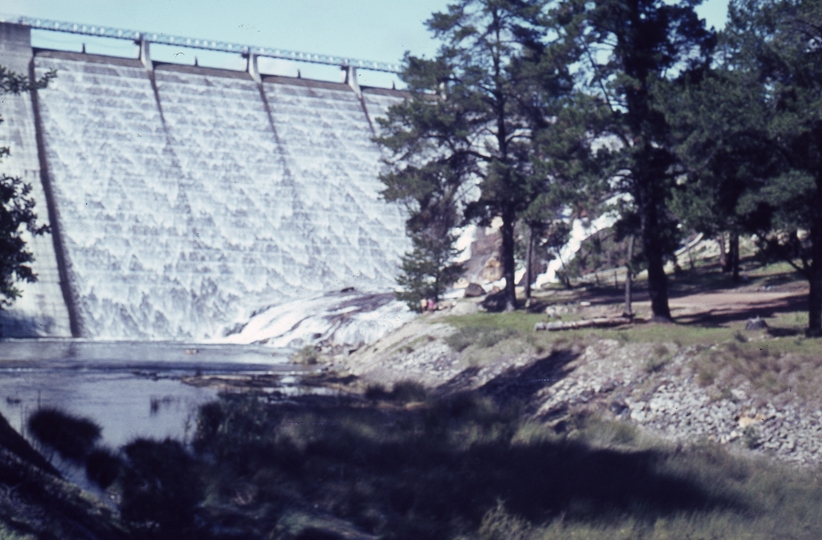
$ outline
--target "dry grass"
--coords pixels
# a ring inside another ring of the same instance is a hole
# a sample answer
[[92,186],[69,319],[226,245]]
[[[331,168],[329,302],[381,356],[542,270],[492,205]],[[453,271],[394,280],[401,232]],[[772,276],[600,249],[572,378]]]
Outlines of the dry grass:
[[766,462],[733,457],[718,447],[704,444],[682,449],[649,439],[627,424],[593,416],[573,418],[567,432],[558,432],[537,421],[524,419],[516,403],[504,406],[475,393],[407,400],[395,389],[370,402],[329,400],[309,396],[288,404],[268,404],[252,396],[226,398],[203,409],[195,444],[199,453],[215,465],[205,476],[209,494],[206,503],[215,522],[233,523],[251,535],[277,534],[277,538],[299,538],[303,532],[329,530],[334,519],[379,538],[543,539],[566,538],[592,539],[607,538],[819,538],[822,532],[817,516],[822,512],[822,480],[817,472],[798,473]]

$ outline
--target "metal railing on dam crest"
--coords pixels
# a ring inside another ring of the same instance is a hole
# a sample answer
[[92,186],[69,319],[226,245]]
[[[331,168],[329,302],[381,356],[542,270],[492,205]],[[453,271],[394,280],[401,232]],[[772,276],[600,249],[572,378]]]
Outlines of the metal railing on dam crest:
[[292,51],[283,49],[232,43],[223,41],[173,36],[168,34],[121,29],[97,25],[90,25],[23,16],[0,16],[0,22],[15,24],[35,29],[107,38],[128,40],[136,42],[145,42],[229,53],[249,54],[277,59],[336,66],[345,68],[352,67],[380,72],[401,73],[401,65],[397,63],[390,63],[356,59],[338,56]]

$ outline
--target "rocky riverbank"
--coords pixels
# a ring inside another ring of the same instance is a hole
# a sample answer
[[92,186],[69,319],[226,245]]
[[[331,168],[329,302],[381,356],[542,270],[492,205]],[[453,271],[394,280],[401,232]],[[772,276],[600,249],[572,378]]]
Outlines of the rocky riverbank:
[[715,335],[717,341],[683,345],[674,332],[661,328],[658,335],[672,334],[672,339],[633,341],[630,328],[597,334],[569,333],[547,336],[530,332],[454,325],[454,318],[435,316],[414,321],[363,350],[333,359],[334,369],[349,372],[372,384],[388,385],[403,380],[413,380],[446,392],[474,388],[500,399],[525,399],[529,413],[559,431],[573,429],[572,418],[591,414],[624,422],[678,444],[712,440],[734,452],[766,455],[799,466],[815,466],[822,463],[822,384],[822,353],[813,341],[795,351],[778,347],[780,340],[762,332],[743,335],[738,331]]

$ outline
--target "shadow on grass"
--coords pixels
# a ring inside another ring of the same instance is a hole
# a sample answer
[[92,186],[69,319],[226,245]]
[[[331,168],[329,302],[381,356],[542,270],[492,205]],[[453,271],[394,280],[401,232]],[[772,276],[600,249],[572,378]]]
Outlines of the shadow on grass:
[[765,318],[775,317],[779,314],[784,314],[805,311],[807,307],[807,295],[803,294],[759,303],[750,303],[739,309],[714,310],[701,313],[691,316],[680,316],[675,319],[679,323],[697,326],[714,327],[725,326],[730,324],[743,322],[756,317]]
[[[554,385],[559,382],[573,371],[567,366],[580,355],[568,350],[562,350],[553,352],[548,356],[523,367],[516,367],[508,369],[478,389],[478,394],[494,399],[498,405],[505,407],[518,403],[535,403],[533,398],[540,390]],[[536,411],[527,410],[531,413]]]
[[[663,455],[656,451],[629,452],[591,448],[581,443],[542,436],[520,437],[521,409],[504,401],[500,402],[474,391],[445,397],[430,397],[424,405],[409,407],[364,406],[362,401],[341,402],[317,396],[301,398],[287,404],[267,405],[253,397],[234,396],[203,407],[194,444],[199,454],[216,464],[207,480],[213,508],[221,508],[214,518],[225,523],[243,522],[260,529],[248,533],[268,533],[282,514],[297,511],[335,516],[351,523],[360,530],[386,538],[446,538],[477,529],[484,515],[502,499],[510,512],[538,524],[563,514],[566,520],[596,520],[608,515],[628,515],[651,522],[663,515],[742,507],[732,500],[708,492],[687,478],[662,472]],[[561,373],[565,356],[544,359],[534,370],[508,374],[508,383],[524,382],[526,378]],[[239,493],[255,493],[239,504]],[[255,516],[254,520],[240,520],[239,515]]]

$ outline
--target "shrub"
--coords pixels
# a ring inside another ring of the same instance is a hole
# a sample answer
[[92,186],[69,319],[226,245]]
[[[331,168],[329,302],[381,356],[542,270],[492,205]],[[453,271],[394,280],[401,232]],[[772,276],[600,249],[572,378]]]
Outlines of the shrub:
[[290,358],[292,362],[297,364],[316,365],[319,358],[319,352],[315,346],[311,345],[305,345]]
[[419,383],[412,381],[402,381],[395,384],[390,395],[391,399],[403,403],[419,402],[424,401],[427,397],[427,392],[424,386]]
[[390,393],[381,384],[372,384],[368,385],[365,391],[365,397],[370,400],[386,400],[395,401],[403,404],[408,403],[425,401],[427,397],[428,393],[423,385],[414,381],[402,381],[395,383]]
[[386,399],[389,394],[383,385],[378,383],[368,384],[364,393],[364,394],[367,399],[372,400]]
[[158,528],[154,537],[161,537],[167,533],[169,538],[193,526],[196,509],[203,497],[203,490],[196,463],[180,442],[169,439],[161,441],[138,439],[123,447],[127,459],[122,470],[121,480],[122,494],[120,508],[123,518],[140,526]]
[[114,483],[120,473],[121,461],[112,451],[104,448],[97,448],[90,452],[86,459],[86,474],[88,479],[103,489],[106,489]]
[[56,450],[64,458],[76,462],[82,462],[91,451],[101,434],[101,427],[90,419],[77,417],[54,408],[41,408],[33,413],[28,419],[28,427],[31,434],[41,443]]

